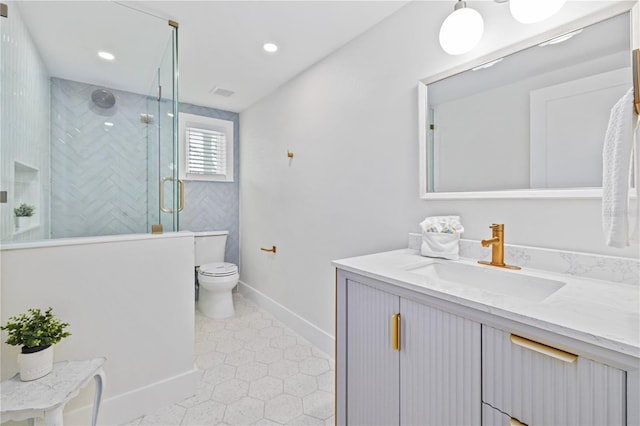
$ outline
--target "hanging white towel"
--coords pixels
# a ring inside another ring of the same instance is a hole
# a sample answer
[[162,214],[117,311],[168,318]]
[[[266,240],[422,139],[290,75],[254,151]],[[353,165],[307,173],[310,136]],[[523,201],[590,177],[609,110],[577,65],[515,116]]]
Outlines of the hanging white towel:
[[[629,245],[631,234],[637,235],[637,227],[640,222],[637,204],[631,207],[629,197],[634,146],[640,141],[640,135],[634,134],[640,131],[638,127],[638,117],[635,113],[633,106],[633,87],[612,108],[603,148],[603,185],[602,204],[603,228],[607,245],[614,247],[625,247]],[[638,169],[634,166],[636,177],[635,182],[638,182]],[[636,183],[636,193],[640,192]]]

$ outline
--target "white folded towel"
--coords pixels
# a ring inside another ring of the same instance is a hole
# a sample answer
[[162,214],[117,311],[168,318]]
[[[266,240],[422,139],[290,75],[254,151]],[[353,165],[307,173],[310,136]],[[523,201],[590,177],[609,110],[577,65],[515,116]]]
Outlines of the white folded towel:
[[[640,223],[639,210],[637,206],[630,206],[629,193],[631,178],[630,174],[634,148],[637,154],[640,135],[633,134],[640,131],[638,124],[638,117],[635,113],[633,105],[633,87],[615,104],[611,111],[609,122],[605,137],[603,149],[603,183],[602,204],[603,228],[607,245],[614,247],[625,247],[629,245],[631,233],[637,236],[637,228]],[[636,164],[636,183],[640,174]],[[638,186],[636,184],[636,193],[640,193]]]

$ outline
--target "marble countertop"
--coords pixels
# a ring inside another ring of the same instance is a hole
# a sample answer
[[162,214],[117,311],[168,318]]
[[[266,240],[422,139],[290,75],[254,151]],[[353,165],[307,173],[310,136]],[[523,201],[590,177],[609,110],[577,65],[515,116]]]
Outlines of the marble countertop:
[[[412,269],[437,260],[421,256],[417,250],[401,249],[392,251],[338,260],[331,263],[337,268],[389,283],[404,288],[524,324],[532,326],[635,357],[640,359],[640,285],[626,284],[526,268],[521,271],[504,271],[504,273],[526,274],[531,276],[562,281],[567,284],[543,300],[534,302],[517,297],[496,294],[466,285],[455,285],[412,272]],[[437,259],[441,262],[477,265],[476,260],[462,258],[456,261]]]

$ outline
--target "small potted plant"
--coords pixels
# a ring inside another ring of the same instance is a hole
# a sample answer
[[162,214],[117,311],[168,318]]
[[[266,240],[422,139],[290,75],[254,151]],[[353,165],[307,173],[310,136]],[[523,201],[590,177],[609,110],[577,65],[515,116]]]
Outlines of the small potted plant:
[[7,345],[22,346],[21,352],[18,356],[18,363],[21,381],[27,381],[34,380],[44,376],[51,372],[53,364],[53,345],[57,343],[62,339],[72,335],[64,329],[70,325],[62,322],[52,314],[53,307],[49,307],[43,314],[40,309],[28,309],[28,312],[16,316],[10,317],[6,325],[0,327],[0,329],[8,331]]
[[14,213],[16,217],[16,226],[19,228],[24,228],[29,226],[30,218],[34,213],[36,207],[25,203],[20,203],[20,205],[14,208]]

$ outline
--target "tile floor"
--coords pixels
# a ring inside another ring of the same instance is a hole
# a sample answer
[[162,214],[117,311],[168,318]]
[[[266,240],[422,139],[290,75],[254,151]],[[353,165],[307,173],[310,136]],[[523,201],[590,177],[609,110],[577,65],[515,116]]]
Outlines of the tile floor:
[[299,425],[334,425],[334,359],[317,349],[271,315],[240,295],[234,294],[236,315],[226,320],[212,320],[196,312],[195,322],[196,334],[195,361],[201,375],[196,395],[133,421],[127,425]]

